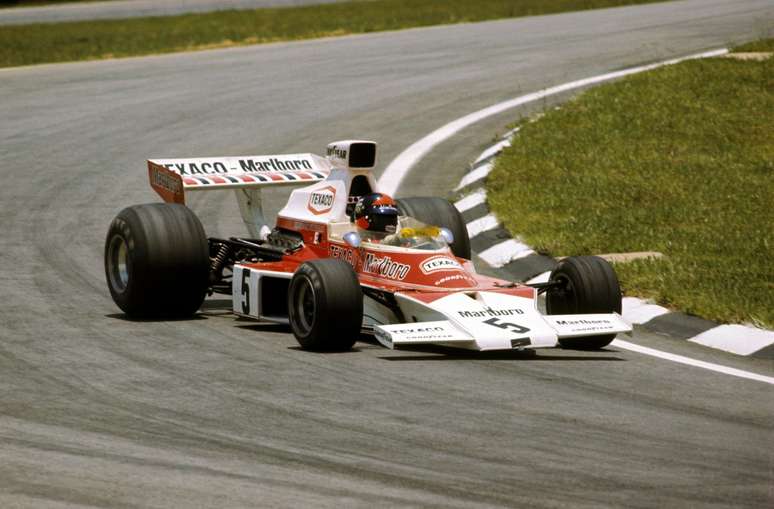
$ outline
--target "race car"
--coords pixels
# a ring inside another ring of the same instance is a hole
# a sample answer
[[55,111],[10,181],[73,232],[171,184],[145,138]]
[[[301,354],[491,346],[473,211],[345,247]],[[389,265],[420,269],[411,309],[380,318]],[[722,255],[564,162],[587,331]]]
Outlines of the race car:
[[[360,139],[330,143],[326,155],[296,154],[188,159],[152,159],[147,162],[150,184],[165,202],[131,206],[121,211],[109,226],[104,250],[107,285],[116,304],[131,318],[183,318],[197,313],[207,295],[229,294],[234,315],[262,321],[287,323],[301,347],[310,350],[347,350],[367,334],[389,349],[430,344],[484,351],[553,347],[597,349],[607,346],[618,333],[631,332],[631,326],[621,318],[621,292],[615,272],[605,260],[591,256],[563,258],[546,283],[525,285],[478,274],[471,260],[470,242],[464,221],[450,201],[433,197],[393,199],[379,192],[373,175],[378,144]],[[230,189],[234,190],[249,235],[243,238],[208,238],[198,217],[185,204],[189,192]],[[261,193],[276,186],[296,186],[272,228],[265,222]],[[545,294],[546,314],[539,311],[538,295]]]

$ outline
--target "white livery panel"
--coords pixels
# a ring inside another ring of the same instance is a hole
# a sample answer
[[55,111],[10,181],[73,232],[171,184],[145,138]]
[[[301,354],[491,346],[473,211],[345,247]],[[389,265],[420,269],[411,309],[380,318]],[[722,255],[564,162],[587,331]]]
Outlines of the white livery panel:
[[401,307],[408,316],[413,316],[421,321],[397,325],[379,325],[374,327],[376,337],[384,345],[390,348],[420,344],[442,344],[485,351],[530,348],[547,348],[556,347],[560,339],[631,332],[632,327],[616,314],[543,315],[537,310],[535,300],[503,293],[485,292],[460,292],[451,294],[428,303],[422,302],[400,293],[395,294]]
[[543,320],[556,330],[558,335],[562,338],[568,338],[617,333],[631,333],[632,327],[621,316],[615,313],[609,314],[564,315],[542,315]]
[[346,219],[346,213],[347,199],[340,199],[347,196],[346,181],[330,179],[309,186],[294,190],[291,194],[285,207],[278,212],[278,217],[295,220],[301,220],[320,223],[329,223]]
[[398,346],[404,346],[431,343],[435,344],[474,343],[474,338],[456,327],[449,321],[435,321],[433,322],[423,322],[392,325],[379,325],[374,327],[374,334],[377,340],[385,347],[392,349]]
[[152,187],[168,202],[185,203],[185,191],[250,188],[269,186],[296,185],[305,185],[324,180],[330,174],[331,164],[327,159],[313,154],[288,154],[276,155],[173,159],[158,159],[148,160],[149,179]]
[[232,309],[235,314],[268,321],[282,323],[288,323],[287,310],[287,288],[292,277],[292,273],[258,270],[236,264],[233,269],[232,286]]

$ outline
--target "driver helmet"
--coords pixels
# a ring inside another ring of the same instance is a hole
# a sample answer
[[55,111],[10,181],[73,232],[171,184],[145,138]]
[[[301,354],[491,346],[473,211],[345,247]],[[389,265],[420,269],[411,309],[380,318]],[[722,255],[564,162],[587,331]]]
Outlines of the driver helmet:
[[359,228],[370,231],[394,234],[397,228],[399,212],[396,203],[390,196],[380,193],[372,193],[362,197],[357,201],[352,214],[352,220]]

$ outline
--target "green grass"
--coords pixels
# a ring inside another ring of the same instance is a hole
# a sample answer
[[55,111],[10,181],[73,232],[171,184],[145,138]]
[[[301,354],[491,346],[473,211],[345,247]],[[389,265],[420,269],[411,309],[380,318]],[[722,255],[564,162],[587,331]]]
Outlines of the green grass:
[[79,3],[99,1],[106,1],[104,0],[0,0],[0,9],[11,7],[33,7],[56,4],[71,3]]
[[652,298],[661,304],[722,322],[750,322],[771,328],[774,324],[774,58],[764,62],[710,59],[669,66],[593,89],[531,123],[525,121],[512,146],[500,157],[487,183],[489,204],[508,229],[539,250],[556,256],[657,250],[666,254],[665,259],[615,265],[626,294]]
[[733,52],[774,52],[774,37],[769,39],[764,39],[751,42],[740,46],[733,49]]
[[179,16],[0,27],[0,67],[69,61],[131,56],[321,37],[486,20],[654,2],[658,0],[479,0],[376,0],[370,1],[286,8],[270,8],[247,11],[227,11]]

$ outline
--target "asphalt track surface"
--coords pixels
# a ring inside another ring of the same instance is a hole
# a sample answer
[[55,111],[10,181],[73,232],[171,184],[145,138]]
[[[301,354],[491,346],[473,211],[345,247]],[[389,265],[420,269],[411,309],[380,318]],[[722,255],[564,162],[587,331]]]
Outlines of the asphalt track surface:
[[[320,151],[331,140],[358,136],[382,141],[382,167],[410,143],[454,118],[528,91],[625,67],[756,38],[772,28],[774,9],[770,1],[692,1],[314,41],[121,60],[0,70],[0,276],[3,298],[0,319],[0,507],[140,507],[311,506],[770,507],[774,501],[774,387],[611,347],[598,353],[555,350],[526,353],[467,354],[440,350],[392,351],[361,342],[353,352],[323,355],[301,351],[285,328],[237,320],[210,301],[197,319],[173,322],[128,322],[112,303],[103,280],[102,249],[108,221],[124,206],[157,200],[146,182],[145,158]],[[517,111],[467,129],[426,157],[404,184],[401,194],[446,194],[466,166]],[[772,361],[746,359],[638,331],[630,342],[771,376]],[[208,193],[191,202],[212,236],[243,232],[230,194]]]
[[336,3],[347,0],[115,0],[110,1],[47,5],[32,7],[19,7],[0,9],[0,25],[12,25],[36,23],[49,23],[103,19],[114,19],[156,16],[169,16],[190,13],[199,13],[223,10],[244,10],[268,7],[289,7],[314,4]]

